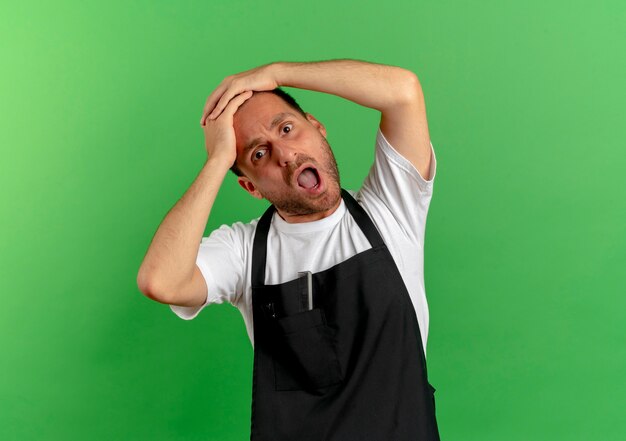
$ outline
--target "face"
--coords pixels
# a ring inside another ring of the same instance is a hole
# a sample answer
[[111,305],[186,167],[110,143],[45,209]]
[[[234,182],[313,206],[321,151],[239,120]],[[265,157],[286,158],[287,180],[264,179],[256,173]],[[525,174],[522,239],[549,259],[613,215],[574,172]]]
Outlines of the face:
[[256,93],[237,110],[234,116],[234,125],[237,147],[237,165],[245,176],[238,179],[241,186],[253,196],[269,200],[276,208],[281,216],[289,222],[304,222],[320,219],[332,213],[341,201],[341,190],[337,165],[331,149],[327,141],[325,128],[311,115],[304,116],[290,106],[279,97],[270,93]]

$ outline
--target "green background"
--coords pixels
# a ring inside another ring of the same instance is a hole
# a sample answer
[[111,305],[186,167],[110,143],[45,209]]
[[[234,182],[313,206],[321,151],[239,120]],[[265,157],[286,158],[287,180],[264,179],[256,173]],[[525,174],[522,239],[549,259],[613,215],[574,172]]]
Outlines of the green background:
[[[0,440],[243,440],[249,438],[252,351],[239,310],[228,304],[212,305],[191,321],[180,320],[165,305],[149,300],[138,291],[135,275],[160,221],[195,179],[206,156],[199,120],[206,97],[225,76],[269,62],[354,58],[405,67],[417,73],[424,89],[430,132],[439,165],[426,229],[425,280],[431,315],[428,354],[430,379],[435,387],[440,430],[443,440],[626,440],[626,345],[624,270],[626,259],[626,163],[623,102],[625,97],[624,28],[626,12],[623,1],[443,1],[189,2],[124,1],[92,2],[62,0],[54,2],[3,2],[0,8],[0,189],[2,197],[0,223]],[[358,189],[371,164],[378,113],[333,96],[290,89],[304,108],[326,124],[346,188]],[[229,174],[206,229],[258,216],[266,205],[247,196]]]

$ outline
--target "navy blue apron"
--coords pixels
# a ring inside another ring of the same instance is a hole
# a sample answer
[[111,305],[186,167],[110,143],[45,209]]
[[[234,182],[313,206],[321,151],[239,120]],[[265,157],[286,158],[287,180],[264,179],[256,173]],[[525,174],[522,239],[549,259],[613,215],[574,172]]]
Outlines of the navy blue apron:
[[[346,190],[341,191],[348,210],[373,247],[326,270],[312,274],[311,278],[302,277],[277,285],[264,285],[268,233],[275,208],[271,205],[258,222],[254,238],[251,276],[252,288],[254,335],[254,354],[251,433],[251,441],[439,441],[439,436],[435,413],[434,388],[428,383],[426,364],[416,313],[405,285],[390,253],[369,216]],[[309,305],[309,282],[312,287],[313,304]]]

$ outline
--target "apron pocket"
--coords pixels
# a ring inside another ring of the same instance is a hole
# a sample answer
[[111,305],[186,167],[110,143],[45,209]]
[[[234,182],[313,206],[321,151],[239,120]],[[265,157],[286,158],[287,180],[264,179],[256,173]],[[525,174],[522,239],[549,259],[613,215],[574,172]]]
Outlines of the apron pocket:
[[343,379],[334,343],[334,330],[328,326],[322,309],[317,308],[276,319],[277,330],[273,356],[275,375],[275,390],[314,390],[338,383]]

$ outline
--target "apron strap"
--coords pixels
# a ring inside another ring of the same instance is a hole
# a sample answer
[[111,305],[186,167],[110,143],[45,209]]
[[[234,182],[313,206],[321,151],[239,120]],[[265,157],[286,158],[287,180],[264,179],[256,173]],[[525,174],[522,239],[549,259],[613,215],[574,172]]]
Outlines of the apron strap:
[[267,238],[272,219],[275,209],[274,205],[270,205],[260,219],[256,226],[252,254],[252,262],[251,285],[254,287],[263,286],[265,281],[265,271],[267,251]]
[[380,234],[369,216],[362,207],[352,196],[349,192],[342,188],[341,192],[343,198],[350,213],[370,243],[373,249],[384,245],[384,242]]
[[[256,227],[253,245],[252,258],[252,263],[251,282],[253,287],[263,286],[265,281],[265,270],[267,254],[267,238],[275,208],[272,204],[265,212],[259,220]],[[373,249],[384,245],[384,242],[373,222],[365,211],[346,189],[341,189],[341,194],[348,210],[370,243]]]

